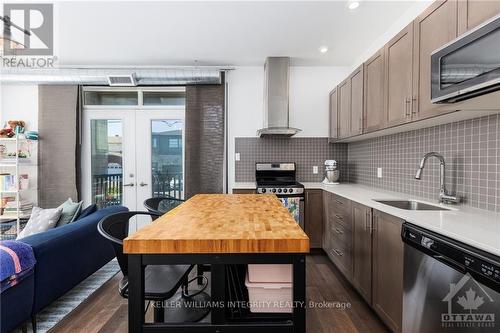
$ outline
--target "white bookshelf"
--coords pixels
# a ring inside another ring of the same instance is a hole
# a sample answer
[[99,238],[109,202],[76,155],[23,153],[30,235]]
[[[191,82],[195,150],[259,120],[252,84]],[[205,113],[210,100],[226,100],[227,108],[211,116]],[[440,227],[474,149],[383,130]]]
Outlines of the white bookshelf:
[[[20,223],[21,219],[29,218],[30,214],[24,213],[21,208],[21,200],[27,200],[35,206],[38,198],[37,179],[38,142],[35,140],[29,140],[25,138],[23,134],[18,134],[12,138],[0,138],[0,144],[6,147],[8,153],[16,152],[15,156],[11,157],[6,155],[0,155],[0,173],[8,173],[14,176],[15,188],[5,190],[0,187],[0,201],[7,197],[14,197],[16,208],[15,212],[5,212],[5,209],[0,216],[0,222],[8,220],[16,220],[16,236],[20,231]],[[20,189],[20,175],[27,174],[29,185],[27,189]],[[19,150],[25,151],[28,146],[30,155],[25,158],[19,158]]]

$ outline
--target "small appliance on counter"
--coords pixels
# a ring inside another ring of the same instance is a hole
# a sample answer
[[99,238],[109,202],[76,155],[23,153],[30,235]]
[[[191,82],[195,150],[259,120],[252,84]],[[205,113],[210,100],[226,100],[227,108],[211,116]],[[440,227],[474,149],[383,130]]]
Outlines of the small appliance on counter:
[[323,181],[324,184],[339,184],[339,182],[340,172],[338,168],[337,161],[335,160],[326,160],[324,164],[325,164],[325,168],[324,175],[325,177]]

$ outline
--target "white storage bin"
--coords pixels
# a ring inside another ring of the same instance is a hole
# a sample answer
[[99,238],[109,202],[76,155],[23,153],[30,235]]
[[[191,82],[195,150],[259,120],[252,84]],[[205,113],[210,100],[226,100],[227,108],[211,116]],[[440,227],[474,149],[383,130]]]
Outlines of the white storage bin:
[[293,301],[292,294],[292,283],[267,283],[257,282],[255,283],[249,282],[249,277],[247,273],[245,281],[245,284],[248,290],[249,296],[249,304],[250,312],[255,313],[292,313],[293,309],[292,302]]
[[284,283],[292,283],[292,269],[293,265],[287,264],[248,264],[248,278],[249,282],[261,282]]

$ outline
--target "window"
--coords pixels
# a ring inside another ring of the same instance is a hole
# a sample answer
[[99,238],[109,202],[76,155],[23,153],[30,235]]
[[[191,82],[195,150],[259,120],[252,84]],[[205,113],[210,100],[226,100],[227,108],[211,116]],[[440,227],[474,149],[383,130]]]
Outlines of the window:
[[169,139],[169,148],[179,148],[180,146],[180,140],[175,138],[173,139]]

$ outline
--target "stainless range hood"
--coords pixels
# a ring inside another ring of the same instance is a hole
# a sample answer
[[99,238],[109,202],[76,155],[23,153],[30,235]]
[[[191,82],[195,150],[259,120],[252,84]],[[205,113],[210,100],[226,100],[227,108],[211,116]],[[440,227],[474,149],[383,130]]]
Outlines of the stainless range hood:
[[264,69],[265,74],[264,93],[264,127],[256,132],[259,137],[272,136],[291,137],[302,130],[289,127],[289,79],[290,57],[267,57]]

